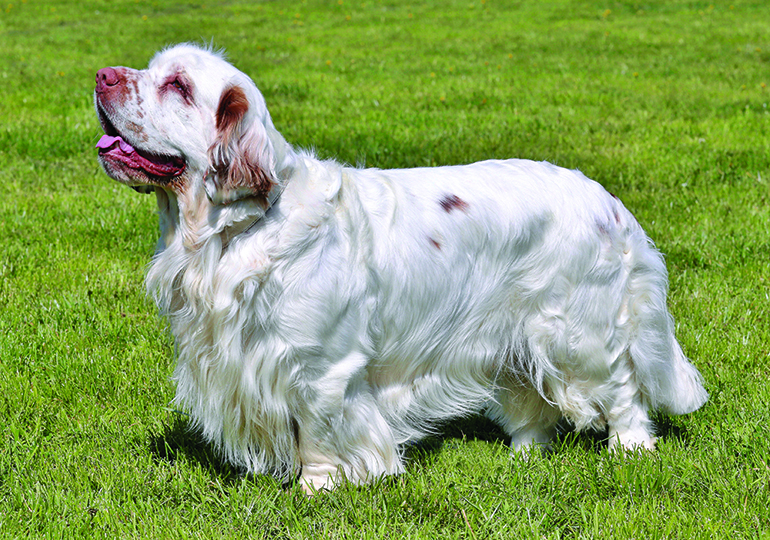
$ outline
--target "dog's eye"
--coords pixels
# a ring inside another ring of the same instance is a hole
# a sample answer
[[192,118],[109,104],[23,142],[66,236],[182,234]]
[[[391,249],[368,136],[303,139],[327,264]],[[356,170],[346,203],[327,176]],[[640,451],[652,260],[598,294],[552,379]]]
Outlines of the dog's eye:
[[173,79],[167,82],[167,86],[172,87],[176,91],[183,97],[187,97],[188,93],[188,88],[186,84],[178,78]]

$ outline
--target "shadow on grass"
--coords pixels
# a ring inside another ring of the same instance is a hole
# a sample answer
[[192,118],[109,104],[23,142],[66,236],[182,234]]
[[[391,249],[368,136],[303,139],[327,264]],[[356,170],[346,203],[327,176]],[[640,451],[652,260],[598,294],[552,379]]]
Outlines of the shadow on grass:
[[[173,464],[179,457],[197,463],[211,475],[225,482],[234,482],[243,476],[239,470],[230,466],[221,458],[210,444],[205,441],[200,433],[189,425],[187,418],[181,415],[173,415],[170,425],[166,425],[161,433],[149,433],[149,449],[156,460]],[[438,428],[434,434],[414,443],[406,445],[404,452],[407,463],[426,464],[447,445],[455,445],[457,440],[472,440],[509,445],[510,439],[499,426],[481,414],[457,419]],[[579,447],[588,452],[599,452],[607,448],[608,435],[607,431],[591,431],[576,432],[569,422],[562,420],[557,427],[557,433],[553,443],[553,450],[548,454],[557,454],[561,449]],[[659,413],[654,419],[658,440],[679,440],[683,445],[687,445],[689,441],[687,430],[676,423],[675,419]],[[289,482],[285,487],[293,483]]]
[[452,444],[452,440],[477,440],[492,443],[507,444],[508,438],[505,433],[492,421],[481,415],[475,415],[457,419],[437,427],[432,435],[415,442],[405,445],[404,456],[407,463],[416,463],[425,464],[447,444]]
[[[481,414],[456,420],[440,427],[435,434],[406,446],[405,455],[408,462],[417,463],[426,463],[447,444],[452,444],[452,440],[473,440],[510,445],[510,437],[498,426]],[[555,437],[552,443],[552,448],[546,455],[558,454],[563,449],[578,447],[587,452],[598,453],[608,448],[609,431],[586,430],[578,433],[570,422],[563,419],[558,423]],[[678,440],[685,446],[689,443],[689,437],[686,429],[676,423],[675,418],[662,414],[653,415],[655,436],[661,441]]]
[[[501,444],[506,446],[510,446],[510,437],[496,424],[484,416],[480,414],[455,420],[440,427],[433,435],[414,443],[409,444],[405,449],[405,457],[408,462],[420,464],[425,464],[431,461],[434,456],[444,448],[457,446],[456,440],[479,441]],[[562,421],[558,424],[556,436],[552,444],[553,449],[548,451],[546,455],[557,453],[564,447],[579,446],[590,452],[596,452],[606,445],[607,434],[599,432],[575,432],[572,426],[566,421]]]
[[161,433],[149,433],[149,449],[155,460],[172,464],[181,458],[198,464],[212,476],[216,477],[225,482],[233,482],[242,477],[239,471],[226,463],[196,429],[191,427],[186,417],[179,415],[174,415],[171,419],[171,423],[165,425]]
[[678,424],[677,418],[660,413],[652,416],[655,428],[655,433],[660,441],[676,440],[680,441],[683,446],[688,446],[690,441],[690,437],[686,428]]

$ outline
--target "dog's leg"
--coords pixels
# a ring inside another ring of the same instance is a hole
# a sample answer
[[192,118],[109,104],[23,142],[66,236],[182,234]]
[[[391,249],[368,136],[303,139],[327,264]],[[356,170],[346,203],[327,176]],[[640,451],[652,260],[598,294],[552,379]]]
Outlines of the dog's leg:
[[513,433],[511,441],[511,447],[513,451],[526,455],[530,455],[534,449],[538,449],[544,452],[551,450],[551,442],[556,432],[555,425],[549,426],[538,424],[531,424]]
[[610,450],[623,449],[631,450],[639,448],[651,450],[655,448],[656,438],[651,435],[652,423],[648,415],[648,407],[636,382],[629,359],[625,356],[621,358],[622,362],[613,377],[618,385],[614,402],[607,415],[607,422],[609,430],[609,438],[608,442]]
[[498,423],[512,437],[511,444],[512,451],[528,454],[534,449],[538,448],[543,451],[550,449],[550,443],[556,431],[556,425],[561,417],[560,411],[541,396],[536,389],[522,385],[522,382],[510,382],[496,393],[494,402],[487,409],[486,413],[488,417]]
[[614,407],[608,418],[609,436],[608,444],[610,450],[624,449],[628,450],[641,449],[654,450],[657,439],[651,434],[652,424],[648,416],[647,410],[636,395],[632,401],[622,408]]
[[623,449],[628,450],[641,449],[654,450],[657,438],[651,435],[651,422],[648,417],[646,410],[635,402],[620,418],[614,419],[609,422],[609,437],[608,444],[610,450],[614,450]]
[[368,483],[379,477],[404,472],[398,448],[384,419],[373,405],[373,401],[369,399],[357,399],[345,405],[344,410],[335,417],[317,418],[312,423],[301,425],[299,431],[299,452],[302,468],[300,482],[304,490],[309,493],[323,489],[330,490],[345,480],[357,484]]
[[297,426],[297,442],[302,470],[300,481],[303,488],[309,493],[323,489],[330,490],[345,480],[356,484],[367,483],[385,475],[397,474],[403,471],[400,453],[390,427],[378,408],[368,383],[364,379],[363,372],[340,371],[339,366],[356,364],[355,359],[346,359],[331,368],[328,375],[313,382],[296,414]]

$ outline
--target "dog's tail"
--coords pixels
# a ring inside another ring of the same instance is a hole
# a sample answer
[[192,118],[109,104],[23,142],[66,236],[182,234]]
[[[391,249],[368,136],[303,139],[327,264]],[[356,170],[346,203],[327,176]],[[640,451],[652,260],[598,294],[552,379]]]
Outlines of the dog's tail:
[[703,385],[702,376],[686,357],[674,335],[674,323],[666,304],[668,282],[665,264],[661,255],[642,231],[641,236],[637,236],[629,253],[632,259],[627,291],[629,295],[628,309],[635,328],[635,335],[629,346],[629,352],[634,365],[638,383],[642,386],[652,408],[659,408],[672,414],[687,414],[700,408],[708,400],[708,394]]
[[695,411],[705,404],[708,398],[708,394],[703,385],[703,379],[700,373],[686,358],[677,340],[673,338],[673,375],[666,401],[660,404],[666,411],[672,414],[686,414]]

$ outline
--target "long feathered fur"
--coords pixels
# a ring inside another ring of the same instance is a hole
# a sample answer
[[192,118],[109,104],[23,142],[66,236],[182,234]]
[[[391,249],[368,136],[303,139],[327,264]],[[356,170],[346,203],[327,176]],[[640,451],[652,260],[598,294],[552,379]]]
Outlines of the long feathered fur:
[[[228,461],[249,471],[289,478],[299,474],[307,488],[331,487],[344,478],[358,483],[404,470],[399,445],[422,437],[439,421],[483,410],[510,434],[515,450],[547,442],[557,422],[565,416],[579,429],[609,427],[611,445],[653,447],[648,411],[659,408],[679,415],[697,409],[708,399],[697,370],[688,362],[674,336],[673,321],[666,306],[667,276],[664,261],[635,219],[617,199],[578,172],[524,160],[490,161],[464,166],[389,171],[348,168],[292,149],[274,128],[262,98],[252,81],[216,55],[184,44],[159,54],[138,81],[181,66],[200,92],[194,105],[211,117],[186,128],[205,135],[174,143],[188,165],[180,188],[155,184],[161,220],[161,239],[147,277],[147,287],[168,320],[177,346],[177,401]],[[157,106],[156,118],[171,104],[145,96],[143,107]],[[125,107],[140,107],[129,98]]]

